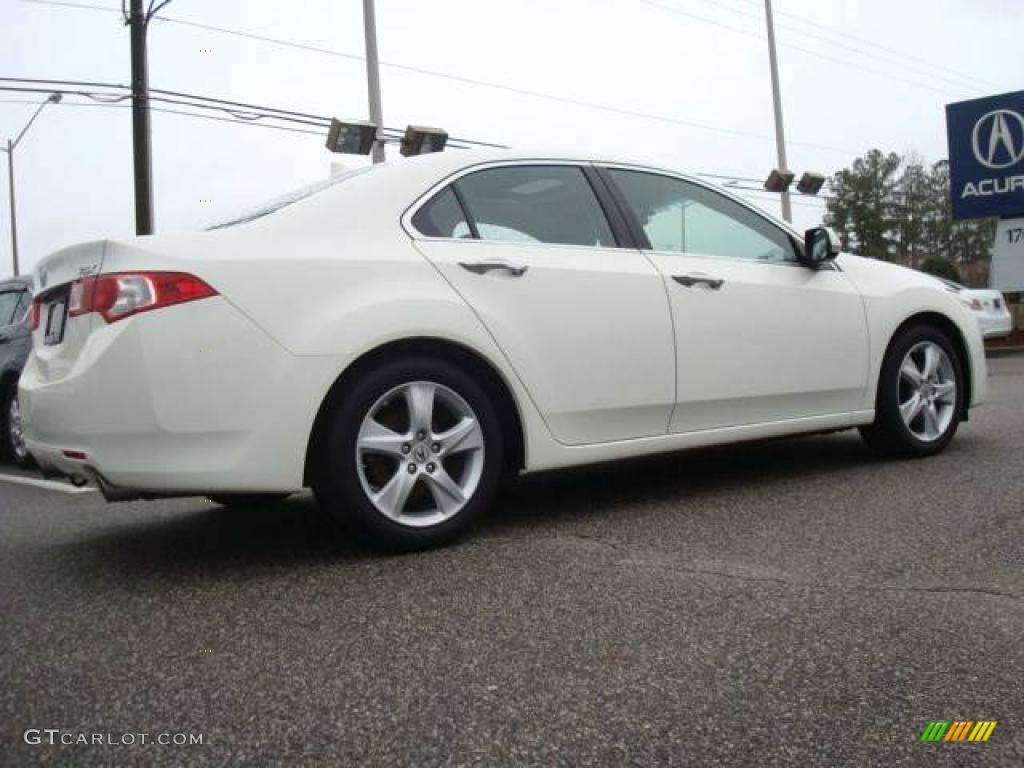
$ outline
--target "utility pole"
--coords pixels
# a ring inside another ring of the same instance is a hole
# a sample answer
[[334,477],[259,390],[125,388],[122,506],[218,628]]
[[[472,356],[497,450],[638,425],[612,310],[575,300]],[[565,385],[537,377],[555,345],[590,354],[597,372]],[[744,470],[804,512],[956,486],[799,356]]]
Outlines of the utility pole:
[[144,0],[131,0],[130,14],[127,23],[130,27],[131,47],[131,75],[132,97],[134,175],[136,235],[152,234],[154,227],[152,204],[152,167],[148,77],[147,31],[149,15],[143,8]]
[[385,162],[385,154],[384,143],[379,134],[383,127],[382,104],[376,31],[375,8],[374,0],[363,0],[363,10],[369,105],[370,121],[377,126],[378,132],[372,147],[372,158],[374,164]]
[[9,196],[11,227],[12,257],[13,275],[17,276],[20,271],[17,235],[16,202],[15,188],[14,151],[38,116],[47,104],[60,102],[63,94],[55,92],[49,95],[37,108],[25,126],[15,139],[7,141],[6,148],[0,147],[0,151],[6,152],[8,156],[9,188]]
[[[784,172],[788,170],[785,141],[783,114],[780,89],[779,76],[772,6],[771,0],[765,0],[767,28],[774,109],[778,163],[779,170]],[[781,193],[782,215],[787,222],[792,222],[792,212],[790,194],[788,188]]]

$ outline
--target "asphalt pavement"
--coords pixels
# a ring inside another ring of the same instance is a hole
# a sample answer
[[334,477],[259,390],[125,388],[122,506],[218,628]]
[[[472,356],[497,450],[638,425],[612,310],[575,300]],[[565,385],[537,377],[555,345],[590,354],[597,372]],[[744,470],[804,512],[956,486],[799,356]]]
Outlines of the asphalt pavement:
[[[382,557],[336,536],[307,496],[268,509],[229,511],[198,499],[107,505],[98,495],[0,483],[0,765],[480,765],[1021,766],[1024,751],[1024,355],[991,360],[990,402],[973,413],[946,454],[923,461],[886,462],[874,459],[853,432],[697,452],[522,478],[507,490],[497,510],[463,542],[444,551]],[[986,743],[919,742],[933,720],[998,721]],[[156,744],[183,735],[203,744]]]

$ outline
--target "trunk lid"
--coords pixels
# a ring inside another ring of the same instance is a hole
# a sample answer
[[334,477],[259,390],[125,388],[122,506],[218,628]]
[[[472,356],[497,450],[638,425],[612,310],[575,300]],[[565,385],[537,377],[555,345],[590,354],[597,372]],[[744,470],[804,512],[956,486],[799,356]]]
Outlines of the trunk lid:
[[45,381],[55,381],[65,378],[71,371],[91,332],[94,316],[67,317],[72,282],[76,280],[101,273],[109,241],[99,240],[64,248],[43,259],[36,268],[34,276],[37,289],[36,300],[39,304],[39,323],[33,334],[33,352],[39,376]]

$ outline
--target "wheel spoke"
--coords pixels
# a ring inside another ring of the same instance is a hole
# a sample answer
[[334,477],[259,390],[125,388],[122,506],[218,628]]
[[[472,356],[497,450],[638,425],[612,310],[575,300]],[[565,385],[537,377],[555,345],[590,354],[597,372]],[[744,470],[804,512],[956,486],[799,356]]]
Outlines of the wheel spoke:
[[920,386],[924,378],[919,368],[910,355],[904,361],[901,371],[901,376],[916,388]]
[[483,436],[478,421],[470,417],[464,417],[460,422],[447,431],[434,435],[434,440],[442,445],[441,456],[447,456],[466,451],[473,450],[483,447]]
[[924,416],[924,427],[926,436],[930,438],[937,437],[940,432],[939,421],[937,410],[933,404],[929,403],[923,410]]
[[925,406],[925,399],[919,393],[915,392],[909,400],[900,405],[900,410],[905,424],[909,427],[914,420]]
[[935,385],[933,389],[935,393],[937,401],[946,404],[951,404],[955,402],[955,398],[956,386],[954,382],[940,382]]
[[410,430],[414,433],[423,432],[429,434],[432,422],[436,386],[425,382],[417,382],[408,386],[405,393],[410,419]]
[[446,515],[458,510],[466,501],[465,494],[460,486],[442,466],[439,464],[435,473],[422,475],[439,510]]
[[400,517],[404,509],[409,496],[416,483],[417,475],[406,472],[404,466],[400,465],[394,475],[373,498],[375,505],[389,517],[396,519]]
[[364,424],[358,439],[358,444],[361,451],[397,457],[403,457],[402,446],[408,444],[409,436],[400,434],[382,425],[371,417]]
[[924,366],[922,372],[925,379],[928,379],[934,376],[940,364],[940,350],[933,344],[928,344],[924,349]]

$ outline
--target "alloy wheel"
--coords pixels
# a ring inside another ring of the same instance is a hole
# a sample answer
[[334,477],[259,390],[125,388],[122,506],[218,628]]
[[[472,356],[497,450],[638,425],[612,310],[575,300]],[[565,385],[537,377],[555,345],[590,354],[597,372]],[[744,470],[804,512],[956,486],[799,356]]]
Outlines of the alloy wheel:
[[471,499],[480,482],[484,466],[485,442],[479,419],[465,399],[448,387],[429,381],[415,381],[396,386],[376,401],[364,417],[357,436],[355,460],[363,490],[378,511],[394,522],[411,527],[424,527],[438,524],[458,514]]
[[954,419],[957,400],[957,389],[955,369],[947,352],[938,344],[932,341],[922,341],[912,347],[905,356],[899,371],[898,397],[900,414],[904,424],[914,437],[924,442],[934,442],[944,435]]

